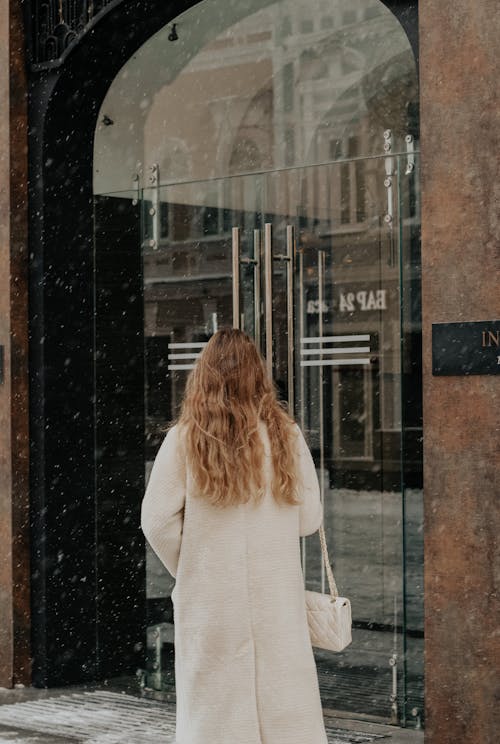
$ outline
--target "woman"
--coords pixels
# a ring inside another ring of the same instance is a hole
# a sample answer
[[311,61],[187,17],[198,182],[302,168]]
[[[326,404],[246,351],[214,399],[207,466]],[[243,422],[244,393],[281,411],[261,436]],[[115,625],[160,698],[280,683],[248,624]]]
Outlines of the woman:
[[322,519],[319,486],[313,460],[300,430],[279,403],[257,347],[245,333],[234,329],[222,329],[211,337],[190,374],[179,421],[170,428],[156,456],[142,505],[141,527],[151,546],[176,581],[172,596],[175,624],[176,744],[326,744],[317,673],[308,630],[299,537],[317,531]]

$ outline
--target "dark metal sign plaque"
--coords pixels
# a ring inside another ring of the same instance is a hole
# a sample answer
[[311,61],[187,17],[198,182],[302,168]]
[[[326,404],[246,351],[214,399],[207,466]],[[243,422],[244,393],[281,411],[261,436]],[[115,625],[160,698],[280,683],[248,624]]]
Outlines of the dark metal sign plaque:
[[487,375],[500,374],[500,320],[495,321],[448,323],[432,324],[432,351],[433,375]]

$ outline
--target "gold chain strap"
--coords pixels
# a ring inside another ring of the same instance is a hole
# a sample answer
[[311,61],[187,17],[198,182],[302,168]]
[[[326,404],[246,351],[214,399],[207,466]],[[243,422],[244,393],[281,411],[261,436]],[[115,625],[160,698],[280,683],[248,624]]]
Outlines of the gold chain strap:
[[327,575],[330,592],[333,601],[339,596],[338,591],[332,570],[329,560],[324,529],[323,522],[319,526],[319,533],[323,557]]

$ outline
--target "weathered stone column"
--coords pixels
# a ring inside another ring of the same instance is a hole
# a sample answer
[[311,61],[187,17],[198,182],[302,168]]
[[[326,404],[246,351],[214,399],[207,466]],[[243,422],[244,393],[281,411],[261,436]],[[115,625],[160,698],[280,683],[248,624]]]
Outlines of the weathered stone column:
[[27,279],[27,90],[25,64],[25,40],[22,15],[22,4],[13,0],[0,0],[0,344],[3,348],[3,380],[0,384],[0,686],[10,687],[15,683],[30,683],[30,597],[28,479],[28,302]]
[[426,708],[426,743],[431,744],[494,744],[500,738],[500,569],[499,546],[500,524],[500,376],[433,377],[431,366],[431,323],[438,322],[500,320],[500,49],[498,0],[420,0],[422,183],[424,354],[425,614]]

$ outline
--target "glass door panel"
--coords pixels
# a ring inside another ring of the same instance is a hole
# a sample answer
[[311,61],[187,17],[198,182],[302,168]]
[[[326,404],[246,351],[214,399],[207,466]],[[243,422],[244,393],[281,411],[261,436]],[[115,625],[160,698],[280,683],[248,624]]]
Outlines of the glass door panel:
[[[146,394],[146,445],[151,463],[160,442],[160,425],[177,413],[188,371],[211,334],[223,325],[237,325],[252,335],[267,358],[280,395],[289,405],[305,434],[317,466],[323,503],[326,537],[340,592],[351,598],[354,624],[352,645],[340,655],[314,649],[324,707],[404,720],[407,680],[411,678],[411,703],[418,707],[421,696],[421,542],[421,490],[407,491],[408,474],[421,472],[420,451],[414,446],[422,432],[413,382],[418,373],[419,306],[418,245],[418,199],[415,176],[406,172],[407,156],[388,156],[166,186],[144,190],[142,197],[142,238],[144,277],[146,361],[151,394]],[[149,641],[152,686],[173,685],[173,667],[164,651],[173,636],[169,599],[173,581],[148,552],[149,601],[152,610]],[[306,589],[328,591],[318,534],[301,539],[301,555]],[[405,425],[411,407],[412,427]],[[408,353],[406,339],[408,334],[413,346]],[[412,642],[406,637],[410,622]],[[406,467],[407,449],[412,466]]]
[[[297,411],[317,464],[324,507],[325,534],[340,592],[351,598],[354,624],[352,645],[340,655],[314,649],[325,706],[386,716],[398,720],[402,688],[402,637],[401,632],[403,592],[400,372],[400,277],[398,232],[397,165],[383,157],[304,169],[300,175],[301,189],[297,301],[300,311],[295,371],[298,380]],[[306,587],[328,592],[317,534],[302,540]]]
[[[161,428],[178,414],[188,374],[207,341],[220,325],[232,324],[231,224],[241,204],[229,193],[222,199],[223,181],[209,184],[193,183],[159,186],[143,190],[141,197],[143,281],[144,285],[144,336],[147,386],[145,392],[146,480],[164,434]],[[147,685],[155,689],[174,687],[174,634],[171,592],[175,582],[148,544],[146,550],[148,629],[147,647],[148,651]]]
[[[239,291],[238,321],[252,336],[259,333],[259,316],[255,309],[256,292],[260,286],[253,262],[255,252],[260,245],[256,238],[261,221],[261,192],[258,175],[166,185],[156,185],[141,192],[141,236],[144,294],[144,336],[147,386],[145,393],[146,479],[162,440],[164,424],[178,415],[188,374],[209,338],[217,329],[234,322],[235,291]],[[174,686],[173,646],[173,610],[170,596],[175,582],[147,545],[148,661],[147,684],[156,689]],[[234,254],[236,243],[238,248],[237,283],[234,274]]]

